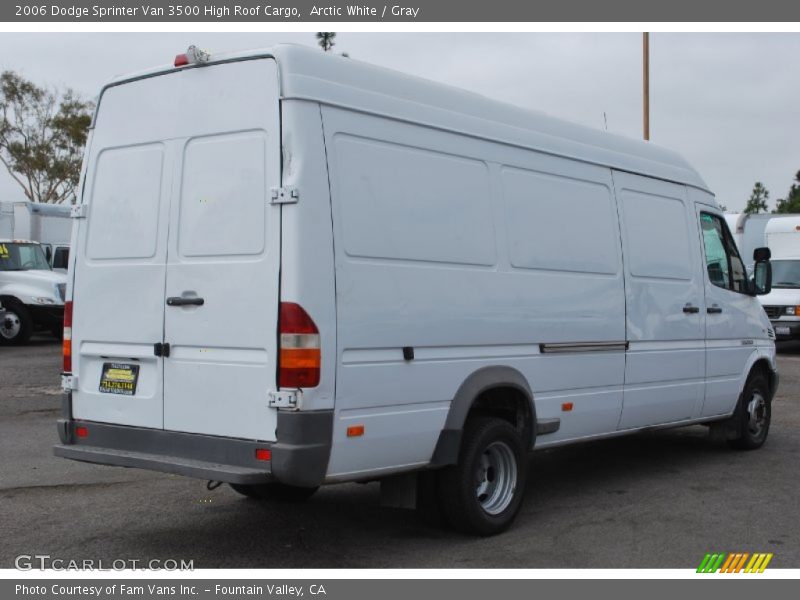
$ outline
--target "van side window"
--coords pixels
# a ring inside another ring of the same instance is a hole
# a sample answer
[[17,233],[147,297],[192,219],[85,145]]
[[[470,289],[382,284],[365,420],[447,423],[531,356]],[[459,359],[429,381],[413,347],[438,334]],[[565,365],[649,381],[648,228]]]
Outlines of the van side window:
[[707,270],[710,282],[719,287],[742,293],[747,293],[747,277],[745,268],[732,237],[724,220],[718,216],[707,213],[701,213],[701,226],[705,251]]

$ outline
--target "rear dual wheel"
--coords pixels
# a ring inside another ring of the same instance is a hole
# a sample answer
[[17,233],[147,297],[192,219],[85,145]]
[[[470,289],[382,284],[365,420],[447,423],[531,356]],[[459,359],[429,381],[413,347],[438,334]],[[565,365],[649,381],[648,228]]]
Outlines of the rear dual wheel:
[[521,507],[527,479],[527,448],[518,431],[508,422],[499,418],[480,417],[469,420],[465,428],[458,464],[448,467],[437,473],[436,487],[438,499],[438,506],[444,519],[455,529],[468,533],[486,536],[500,533],[510,526]]

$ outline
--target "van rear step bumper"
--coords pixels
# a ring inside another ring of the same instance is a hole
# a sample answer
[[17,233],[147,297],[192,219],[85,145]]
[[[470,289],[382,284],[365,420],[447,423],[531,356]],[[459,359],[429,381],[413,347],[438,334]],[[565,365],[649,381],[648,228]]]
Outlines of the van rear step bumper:
[[248,468],[177,457],[86,446],[55,445],[53,450],[56,456],[84,462],[118,466],[139,468],[176,474],[198,478],[237,484],[259,484],[270,480],[270,472]]
[[[62,403],[62,417],[56,423],[61,444],[54,446],[54,455],[64,458],[91,463],[140,468],[229,483],[244,484],[255,484],[273,481],[304,487],[316,487],[324,481],[331,449],[333,418],[333,410],[278,412],[278,441],[268,442],[79,420],[71,418],[71,394],[65,392]],[[256,459],[256,450],[270,450],[271,460]],[[77,436],[77,427],[85,428],[84,436]]]

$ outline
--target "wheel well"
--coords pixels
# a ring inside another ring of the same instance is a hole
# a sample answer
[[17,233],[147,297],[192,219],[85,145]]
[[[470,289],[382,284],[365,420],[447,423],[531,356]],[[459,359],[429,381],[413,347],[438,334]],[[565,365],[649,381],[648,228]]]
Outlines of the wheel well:
[[777,377],[775,372],[771,369],[767,360],[762,358],[756,361],[751,368],[748,378],[753,374],[759,372],[766,376],[768,381],[770,397],[773,397],[776,391]]
[[466,419],[467,420],[477,416],[488,416],[500,418],[507,421],[517,429],[526,444],[530,444],[532,440],[534,421],[531,404],[526,394],[514,387],[506,387],[500,386],[483,391],[477,397],[471,406]]

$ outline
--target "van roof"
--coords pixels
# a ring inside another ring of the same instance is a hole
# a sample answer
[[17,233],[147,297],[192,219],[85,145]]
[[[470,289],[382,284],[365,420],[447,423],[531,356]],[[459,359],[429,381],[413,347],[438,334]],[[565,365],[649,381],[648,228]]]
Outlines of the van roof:
[[[282,98],[311,100],[320,103],[432,126],[436,128],[592,163],[620,170],[684,184],[710,192],[706,184],[694,168],[678,154],[650,143],[609,133],[494,100],[471,92],[346,57],[330,54],[301,45],[283,44],[266,49],[210,55],[210,64],[263,57],[274,57],[278,63]],[[114,79],[107,87],[142,78],[174,71],[172,64]]]

